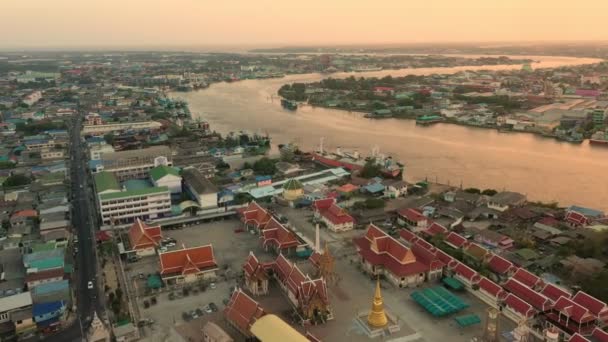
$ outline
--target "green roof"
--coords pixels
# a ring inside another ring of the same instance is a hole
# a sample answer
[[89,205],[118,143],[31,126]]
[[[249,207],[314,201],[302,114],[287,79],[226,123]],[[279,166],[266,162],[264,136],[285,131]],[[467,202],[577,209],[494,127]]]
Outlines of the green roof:
[[142,189],[153,187],[153,185],[147,180],[136,179],[133,179],[125,181],[122,184],[127,191],[137,190]]
[[56,247],[55,243],[34,243],[36,244],[32,244],[31,247],[32,252],[36,252],[52,250],[56,248]]
[[152,169],[151,169],[149,173],[151,178],[156,181],[168,175],[180,176],[179,175],[179,171],[175,168],[167,166],[159,166]]
[[303,187],[302,183],[298,180],[293,178],[291,179],[289,179],[283,186],[284,189],[287,190],[293,190],[302,189]]
[[153,194],[158,193],[169,192],[168,187],[163,186],[161,187],[153,187],[141,189],[123,191],[121,192],[114,192],[100,195],[100,200],[109,200],[128,197],[140,196]]
[[39,270],[39,271],[43,270],[56,268],[63,267],[64,265],[64,258],[62,257],[50,257],[50,258],[38,260],[34,261],[29,264],[30,268],[35,268]]
[[112,173],[103,171],[94,175],[95,186],[98,193],[103,192],[109,190],[120,190],[120,186],[117,180]]

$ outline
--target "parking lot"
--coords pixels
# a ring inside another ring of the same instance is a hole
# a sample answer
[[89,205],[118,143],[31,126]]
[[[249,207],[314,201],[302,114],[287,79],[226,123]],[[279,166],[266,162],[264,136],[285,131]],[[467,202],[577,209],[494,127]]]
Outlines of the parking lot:
[[[140,319],[151,319],[155,323],[143,329],[146,336],[157,335],[168,330],[174,326],[196,317],[188,316],[183,313],[195,313],[197,317],[210,302],[216,303],[219,312],[224,308],[224,301],[229,300],[230,288],[236,285],[236,277],[241,274],[242,265],[251,250],[258,255],[265,254],[260,247],[258,236],[245,232],[235,233],[235,229],[241,227],[241,222],[236,219],[227,219],[198,225],[194,225],[175,230],[163,230],[163,237],[176,239],[176,245],[168,248],[169,251],[182,248],[182,246],[191,247],[209,244],[213,245],[215,258],[218,264],[217,279],[213,281],[213,289],[210,282],[188,285],[187,296],[181,287],[163,288],[159,290],[146,290],[147,276],[155,274],[159,271],[158,255],[144,257],[134,263],[125,263],[125,272],[129,285],[131,293],[136,299]],[[147,309],[143,302],[149,303]],[[156,301],[154,305],[152,297]]]

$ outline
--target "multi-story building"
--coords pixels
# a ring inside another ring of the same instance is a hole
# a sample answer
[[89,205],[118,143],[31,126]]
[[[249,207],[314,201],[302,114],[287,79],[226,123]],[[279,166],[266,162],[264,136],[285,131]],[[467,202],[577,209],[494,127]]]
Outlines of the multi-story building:
[[182,171],[182,175],[184,182],[184,186],[187,192],[194,198],[195,198],[201,208],[218,207],[218,188],[212,183],[196,168],[187,168]]
[[128,188],[121,188],[116,178],[110,173],[106,172],[102,172],[95,175],[94,179],[97,195],[97,201],[102,225],[107,227],[111,225],[126,225],[132,223],[138,218],[144,220],[154,219],[169,216],[171,215],[171,199],[169,189],[165,186],[160,187]]
[[11,340],[11,339],[27,330],[29,331],[33,326],[35,329],[32,313],[32,299],[29,292],[25,292],[1,298],[0,299],[0,325],[7,326],[0,335],[0,340]]
[[84,125],[82,132],[83,135],[103,135],[114,132],[120,132],[132,130],[138,131],[139,130],[158,130],[162,127],[161,123],[154,121],[144,121],[142,122],[134,122],[118,123],[100,124]]
[[130,150],[111,153],[105,153],[101,156],[100,161],[93,171],[95,173],[104,171],[113,173],[119,181],[131,179],[140,179],[147,178],[150,170],[158,166],[172,166],[172,154],[170,148],[166,146],[156,146],[150,148],[135,150]]
[[101,160],[101,159],[104,154],[114,153],[115,152],[114,147],[108,144],[99,144],[97,145],[92,145],[89,149],[90,156],[90,160]]
[[64,150],[62,149],[45,149],[40,152],[41,159],[45,160],[52,159],[60,159],[64,157]]

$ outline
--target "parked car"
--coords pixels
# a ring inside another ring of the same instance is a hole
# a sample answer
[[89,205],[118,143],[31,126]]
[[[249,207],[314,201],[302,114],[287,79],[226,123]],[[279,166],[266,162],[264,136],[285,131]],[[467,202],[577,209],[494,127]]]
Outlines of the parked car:
[[210,283],[210,288],[212,289],[216,289],[216,284],[214,283]]
[[92,281],[88,281],[87,286],[88,289],[91,290],[95,287],[94,286]]
[[213,302],[210,302],[209,304],[209,308],[214,312],[220,311],[219,310],[219,309],[217,305]]
[[209,314],[213,313],[213,311],[208,304],[206,307],[205,305],[204,311]]

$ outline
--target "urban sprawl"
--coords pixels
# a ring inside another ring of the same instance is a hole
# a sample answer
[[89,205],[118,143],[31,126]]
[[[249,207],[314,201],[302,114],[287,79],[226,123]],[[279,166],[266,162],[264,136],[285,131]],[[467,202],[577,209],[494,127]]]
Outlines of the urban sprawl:
[[368,156],[340,150],[303,151],[294,143],[277,144],[264,132],[217,133],[202,113],[191,113],[187,102],[168,96],[169,92],[198,90],[217,82],[315,72],[326,73],[443,66],[524,64],[522,71],[459,72],[453,75],[328,79],[316,83],[286,85],[279,90],[284,106],[293,110],[304,104],[366,112],[370,118],[396,117],[416,119],[421,124],[448,122],[514,131],[528,131],[574,142],[590,139],[597,144],[608,143],[606,129],[608,66],[604,63],[566,68],[534,70],[527,59],[426,56],[309,55],[305,54],[73,53],[8,54],[0,59],[0,177],[2,183],[0,243],[0,341],[36,340],[69,341],[83,338],[89,341],[267,341],[279,336],[286,341],[400,340],[407,341],[608,341],[604,328],[608,319],[608,216],[601,210],[573,205],[535,202],[523,194],[506,190],[467,188],[424,181],[407,182],[407,163],[375,150]]

